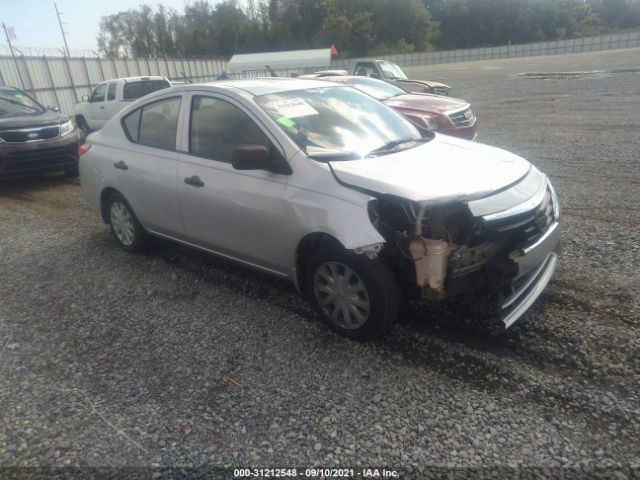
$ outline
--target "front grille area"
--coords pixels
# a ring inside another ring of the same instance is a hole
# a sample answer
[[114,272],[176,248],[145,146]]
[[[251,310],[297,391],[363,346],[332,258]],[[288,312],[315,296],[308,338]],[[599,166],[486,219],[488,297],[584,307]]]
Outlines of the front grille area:
[[0,138],[8,143],[23,143],[42,140],[52,139],[59,136],[60,126],[58,125],[54,125],[52,126],[47,126],[41,127],[20,129],[0,130]]
[[76,162],[76,158],[71,155],[59,155],[55,156],[42,158],[30,158],[18,161],[8,162],[0,169],[0,173],[13,174],[17,174],[21,172],[25,172],[31,170],[50,170],[66,166],[73,166]]
[[475,113],[471,107],[467,107],[466,109],[448,114],[449,118],[454,125],[459,128],[469,127],[473,125],[476,121],[476,117]]
[[522,214],[509,217],[490,223],[490,228],[496,232],[519,232],[519,243],[526,244],[530,244],[534,242],[545,233],[554,220],[552,195],[548,188],[541,202],[535,209]]
[[436,87],[433,88],[433,93],[437,95],[446,96],[448,96],[449,92],[447,89]]
[[9,158],[16,159],[26,160],[34,158],[46,158],[60,155],[66,153],[68,149],[65,147],[53,147],[51,148],[42,148],[25,150],[21,150],[13,151],[8,153]]

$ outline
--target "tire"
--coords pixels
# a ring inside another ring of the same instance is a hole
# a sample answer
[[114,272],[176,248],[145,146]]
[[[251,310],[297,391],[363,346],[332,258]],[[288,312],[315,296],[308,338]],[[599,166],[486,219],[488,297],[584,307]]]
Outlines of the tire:
[[313,308],[328,327],[346,337],[359,341],[369,340],[384,334],[396,320],[399,306],[399,295],[397,283],[390,269],[382,259],[378,258],[373,260],[338,247],[323,247],[311,255],[307,264],[305,279],[306,291]]
[[115,192],[109,196],[107,203],[107,213],[112,233],[120,247],[124,250],[131,253],[138,253],[146,251],[150,246],[151,240],[148,234],[144,230],[131,207],[124,197],[119,192]]
[[76,122],[77,126],[81,132],[83,142],[87,135],[88,135],[93,132],[92,131],[83,116],[79,116],[76,118]]

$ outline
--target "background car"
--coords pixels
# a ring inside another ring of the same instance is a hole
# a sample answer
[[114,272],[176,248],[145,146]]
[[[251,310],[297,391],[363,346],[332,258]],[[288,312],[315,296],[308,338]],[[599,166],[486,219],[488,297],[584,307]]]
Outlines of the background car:
[[499,149],[421,130],[395,111],[358,90],[330,82],[271,78],[186,85],[148,95],[112,119],[103,129],[91,135],[80,162],[81,185],[89,205],[109,224],[118,244],[129,253],[146,250],[153,235],[196,247],[290,280],[307,295],[319,316],[329,327],[350,338],[364,340],[384,333],[397,317],[401,289],[419,294],[423,299],[438,300],[471,293],[492,304],[503,329],[516,322],[541,293],[555,269],[559,227],[558,201],[547,177],[522,158]]
[[69,175],[77,175],[78,151],[81,136],[69,118],[52,109],[46,108],[26,93],[18,89],[10,87],[0,87],[0,176],[12,176],[53,171],[63,171]]
[[364,76],[382,80],[401,88],[408,92],[415,92],[428,93],[446,96],[450,94],[452,88],[448,85],[438,82],[433,81],[409,79],[400,66],[395,63],[386,60],[370,59],[364,59],[356,62],[352,69],[352,74],[358,76]]
[[463,100],[435,95],[420,93],[407,93],[398,87],[376,79],[356,76],[331,76],[317,73],[298,78],[312,78],[347,84],[381,101],[402,114],[418,126],[429,130],[469,140],[475,139],[477,135],[477,118],[475,112],[468,103]]
[[78,127],[86,135],[103,127],[110,118],[131,102],[143,96],[158,90],[171,87],[172,83],[167,78],[160,76],[145,76],[143,77],[132,77],[111,79],[98,84],[93,90],[90,96],[83,96],[83,102],[74,105],[73,117]]

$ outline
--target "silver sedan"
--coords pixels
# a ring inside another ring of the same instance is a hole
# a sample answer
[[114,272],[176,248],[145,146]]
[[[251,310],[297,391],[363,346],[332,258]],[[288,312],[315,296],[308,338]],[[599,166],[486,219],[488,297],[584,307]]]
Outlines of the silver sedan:
[[128,252],[140,252],[150,246],[152,237],[162,237],[231,259],[292,281],[309,299],[323,321],[331,328],[354,339],[368,339],[383,333],[395,320],[403,291],[433,301],[471,293],[494,307],[493,314],[506,329],[537,299],[553,274],[560,229],[558,203],[548,178],[524,159],[499,149],[421,130],[393,110],[353,88],[321,81],[288,79],[257,79],[180,86],[148,95],[118,114],[81,146],[80,174],[82,187],[88,203],[110,225],[117,243]]

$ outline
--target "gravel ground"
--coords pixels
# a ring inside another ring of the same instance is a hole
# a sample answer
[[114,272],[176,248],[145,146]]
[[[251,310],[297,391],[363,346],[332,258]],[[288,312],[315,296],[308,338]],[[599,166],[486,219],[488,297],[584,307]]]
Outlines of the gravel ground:
[[[54,175],[0,184],[0,413],[0,467],[294,467],[347,466],[396,468],[404,478],[424,478],[449,469],[463,478],[483,467],[502,476],[537,471],[538,478],[638,478],[640,466],[640,280],[640,134],[640,49],[411,68],[412,76],[444,81],[454,86],[454,94],[471,101],[480,116],[480,141],[505,147],[528,158],[550,176],[562,201],[565,248],[556,276],[541,299],[508,335],[492,337],[454,311],[405,304],[399,323],[386,338],[365,345],[348,341],[323,328],[288,283],[179,246],[163,243],[151,255],[129,255],[118,249],[104,224],[86,207],[77,183]],[[18,470],[16,477],[37,471]],[[521,73],[554,73],[542,76]]]

